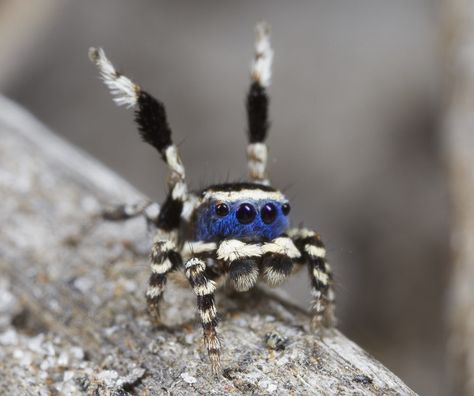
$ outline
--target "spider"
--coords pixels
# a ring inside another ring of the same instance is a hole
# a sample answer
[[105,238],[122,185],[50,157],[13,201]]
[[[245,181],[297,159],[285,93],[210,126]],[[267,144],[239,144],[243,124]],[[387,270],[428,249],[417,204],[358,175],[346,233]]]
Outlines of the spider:
[[268,114],[269,99],[267,91],[270,84],[273,51],[270,45],[269,26],[260,22],[256,28],[255,56],[251,66],[251,82],[246,101],[249,143],[247,153],[250,181],[212,185],[199,192],[188,191],[185,179],[185,171],[176,146],[172,141],[164,105],[114,68],[102,49],[90,48],[89,53],[90,60],[98,67],[101,77],[113,95],[115,103],[135,109],[135,120],[143,140],[156,148],[169,169],[167,198],[161,206],[149,202],[133,205],[123,205],[105,213],[105,217],[111,220],[125,220],[142,215],[157,228],[150,255],[151,274],[146,295],[148,310],[153,320],[159,324],[159,307],[169,275],[176,271],[183,271],[197,297],[197,306],[200,316],[206,345],[213,372],[220,373],[220,353],[221,345],[216,329],[218,322],[215,301],[215,290],[222,279],[227,279],[231,287],[240,292],[248,291],[260,279],[272,286],[278,285],[294,272],[305,265],[309,268],[312,287],[312,327],[316,329],[334,326],[334,308],[333,277],[326,256],[326,251],[318,233],[304,228],[289,228],[290,204],[282,192],[270,186],[266,173],[267,149],[265,141],[269,127]]

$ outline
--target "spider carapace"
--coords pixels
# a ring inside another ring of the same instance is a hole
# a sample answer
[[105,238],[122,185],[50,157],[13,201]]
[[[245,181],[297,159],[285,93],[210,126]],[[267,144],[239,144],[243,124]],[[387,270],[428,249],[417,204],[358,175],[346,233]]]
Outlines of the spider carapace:
[[268,26],[261,22],[256,29],[255,56],[251,66],[251,82],[246,101],[249,142],[247,152],[250,182],[229,183],[210,186],[197,193],[189,191],[185,180],[185,170],[171,136],[164,105],[128,78],[116,71],[102,49],[91,49],[89,55],[98,68],[103,80],[113,94],[115,103],[135,108],[135,120],[143,140],[156,148],[169,168],[169,191],[165,202],[160,206],[154,203],[123,205],[104,214],[107,219],[124,220],[142,215],[157,228],[150,255],[151,274],[146,295],[149,313],[154,321],[159,321],[159,308],[169,273],[183,270],[197,297],[197,305],[203,328],[205,342],[214,372],[220,372],[220,343],[217,333],[217,315],[215,303],[215,291],[220,279],[228,279],[227,284],[239,291],[249,290],[260,280],[274,286],[278,285],[294,272],[304,266],[308,266],[312,287],[313,328],[330,327],[334,325],[334,304],[333,279],[330,267],[326,260],[326,251],[318,233],[304,228],[289,228],[290,205],[283,193],[271,187],[266,173],[267,149],[265,142],[269,126],[268,117],[268,89],[270,84],[273,53],[270,43]]

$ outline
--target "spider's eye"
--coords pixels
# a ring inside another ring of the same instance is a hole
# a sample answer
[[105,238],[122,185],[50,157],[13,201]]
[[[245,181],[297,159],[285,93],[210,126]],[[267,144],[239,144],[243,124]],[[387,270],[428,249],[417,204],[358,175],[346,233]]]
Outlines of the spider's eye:
[[223,203],[220,203],[216,205],[215,210],[216,214],[221,217],[222,217],[226,216],[229,212],[229,208],[227,204]]
[[282,211],[285,216],[287,216],[289,213],[291,208],[289,204],[288,203],[284,203],[286,204],[283,204],[281,208],[282,208]]
[[246,203],[242,203],[236,212],[236,216],[239,222],[243,224],[248,224],[250,223],[255,219],[256,215],[256,211],[254,207],[250,204]]
[[265,224],[271,224],[275,219],[277,215],[277,209],[274,204],[270,203],[266,203],[261,210],[261,215],[262,219]]

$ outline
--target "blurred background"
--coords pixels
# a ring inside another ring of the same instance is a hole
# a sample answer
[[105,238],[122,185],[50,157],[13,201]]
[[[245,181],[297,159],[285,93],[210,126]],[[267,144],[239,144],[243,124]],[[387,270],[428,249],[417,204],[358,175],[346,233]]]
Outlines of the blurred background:
[[[390,368],[418,393],[430,395],[447,395],[445,317],[449,262],[448,199],[440,126],[442,100],[441,21],[438,0],[282,1],[124,1],[0,0],[0,91],[20,103],[53,130],[110,166],[149,196],[161,202],[165,195],[166,169],[153,149],[139,141],[130,112],[116,107],[86,56],[89,46],[103,46],[114,64],[166,104],[175,139],[179,144],[191,186],[197,189],[211,183],[246,178],[245,149],[246,145],[244,100],[249,81],[249,66],[253,52],[254,24],[263,18],[272,24],[275,59],[271,92],[270,175],[274,185],[285,190],[292,201],[292,222],[318,229],[325,240],[337,278],[338,313],[341,330]],[[309,283],[304,272],[285,287],[305,307],[309,302]]]

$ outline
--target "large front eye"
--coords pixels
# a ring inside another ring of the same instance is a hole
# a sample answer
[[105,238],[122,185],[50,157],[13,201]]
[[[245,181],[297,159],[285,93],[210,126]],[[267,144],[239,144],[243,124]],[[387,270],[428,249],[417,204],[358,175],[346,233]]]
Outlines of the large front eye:
[[246,203],[242,203],[236,212],[236,216],[239,222],[243,224],[248,224],[250,223],[255,219],[256,215],[256,211],[254,207],[250,204]]
[[261,211],[261,215],[262,219],[265,224],[271,224],[275,219],[277,215],[277,209],[274,204],[270,203],[266,203],[262,208]]
[[222,217],[226,216],[229,212],[229,208],[227,204],[223,203],[220,203],[216,205],[215,210],[216,214],[221,217]]

